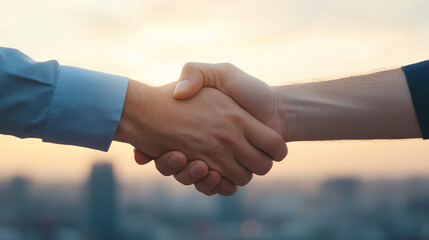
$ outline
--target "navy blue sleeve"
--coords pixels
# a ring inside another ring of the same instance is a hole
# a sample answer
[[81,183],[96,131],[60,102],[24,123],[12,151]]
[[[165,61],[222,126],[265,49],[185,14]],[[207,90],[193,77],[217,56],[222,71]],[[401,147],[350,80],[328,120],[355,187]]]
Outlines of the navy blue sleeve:
[[402,67],[405,74],[411,95],[415,110],[422,133],[423,139],[429,139],[429,61],[425,61],[418,63]]

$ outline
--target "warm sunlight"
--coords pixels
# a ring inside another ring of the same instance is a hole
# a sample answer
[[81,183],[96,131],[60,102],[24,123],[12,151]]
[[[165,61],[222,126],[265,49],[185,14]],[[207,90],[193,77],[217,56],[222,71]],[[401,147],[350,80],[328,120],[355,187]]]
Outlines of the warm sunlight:
[[[62,64],[76,66],[123,75],[154,85],[161,85],[176,80],[183,64],[189,61],[216,62],[231,62],[248,72],[273,85],[333,78],[399,66],[427,59],[429,32],[427,27],[428,19],[420,9],[427,9],[429,5],[423,1],[372,1],[356,2],[329,1],[322,5],[317,1],[272,1],[265,3],[258,1],[133,1],[60,1],[43,0],[39,1],[0,1],[0,45],[19,49],[37,60],[57,59]],[[353,175],[372,178],[395,177],[401,178],[411,175],[429,173],[428,143],[420,141],[381,141],[374,144],[364,142],[298,143],[289,144],[289,156],[284,162],[276,164],[272,172],[265,178],[257,181],[269,181],[280,178],[323,178],[335,175]],[[42,144],[40,140],[19,140],[13,137],[0,136],[1,178],[8,178],[17,174],[30,176],[36,180],[80,180],[86,176],[93,161],[104,159],[113,160],[121,179],[132,182],[147,179],[163,179],[152,166],[139,167],[132,161],[132,147],[114,142],[109,153],[105,153],[73,147]]]

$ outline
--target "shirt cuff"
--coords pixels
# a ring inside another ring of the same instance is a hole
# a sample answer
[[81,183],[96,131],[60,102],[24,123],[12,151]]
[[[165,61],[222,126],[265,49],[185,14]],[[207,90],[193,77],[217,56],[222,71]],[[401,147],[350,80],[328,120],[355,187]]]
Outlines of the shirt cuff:
[[425,61],[418,63],[402,67],[405,74],[411,95],[414,107],[422,133],[423,139],[429,139],[429,61]]
[[64,144],[81,146],[104,151],[108,150],[116,132],[117,127],[120,120],[128,86],[128,78],[69,66],[62,66],[60,70],[56,87],[54,92],[48,117],[44,131],[43,141]]

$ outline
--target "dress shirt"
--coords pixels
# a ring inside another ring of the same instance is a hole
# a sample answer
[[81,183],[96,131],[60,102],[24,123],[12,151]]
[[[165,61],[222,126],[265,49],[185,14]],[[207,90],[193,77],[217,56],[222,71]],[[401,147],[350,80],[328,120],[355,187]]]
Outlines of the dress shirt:
[[120,119],[125,99],[128,83],[128,78],[69,66],[62,66],[57,61],[37,62],[15,49],[0,47],[0,134],[12,135],[21,138],[40,138],[46,142],[81,146],[104,151],[108,150],[113,139]]

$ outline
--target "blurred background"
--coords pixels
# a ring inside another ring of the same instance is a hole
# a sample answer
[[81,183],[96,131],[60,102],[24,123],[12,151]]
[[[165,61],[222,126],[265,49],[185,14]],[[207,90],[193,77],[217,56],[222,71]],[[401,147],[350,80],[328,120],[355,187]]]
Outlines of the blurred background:
[[[195,191],[192,186],[182,186],[171,177],[160,176],[153,164],[139,166],[133,162],[132,146],[114,142],[108,153],[81,148],[43,143],[37,139],[20,140],[15,137],[0,135],[0,239],[4,240],[153,239],[368,239],[429,239],[429,142],[418,140],[305,142],[288,144],[290,155],[282,162],[276,163],[270,173],[263,177],[258,177],[232,197],[205,197]],[[351,1],[329,0],[280,0],[260,1],[252,0],[184,1],[162,0],[81,0],[68,1],[47,0],[0,0],[0,46],[17,48],[38,61],[56,59],[61,63],[130,77],[152,85],[162,85],[176,80],[184,63],[191,61],[212,62],[230,62],[272,85],[330,79],[397,67],[429,59],[429,2],[424,0],[373,0]]]

